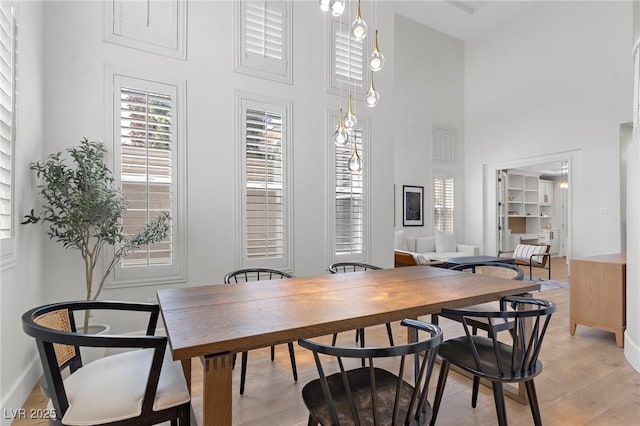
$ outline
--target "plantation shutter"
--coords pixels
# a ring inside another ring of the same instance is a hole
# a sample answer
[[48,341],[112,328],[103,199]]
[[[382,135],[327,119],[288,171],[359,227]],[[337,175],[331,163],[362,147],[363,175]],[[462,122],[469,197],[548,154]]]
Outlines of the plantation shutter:
[[13,238],[13,202],[12,198],[13,184],[13,147],[15,139],[15,56],[15,23],[12,8],[3,1],[0,5],[0,239]]
[[245,35],[246,35],[244,48],[247,55],[252,54],[274,59],[279,61],[283,59],[283,29],[284,11],[281,6],[274,2],[260,1],[247,1],[245,15]]
[[[335,163],[335,255],[343,255],[360,254],[364,252],[364,196],[363,173],[352,173],[348,167],[348,162],[352,154],[353,144],[349,143],[345,146],[336,146]],[[363,128],[356,128],[355,135],[359,155],[364,159],[363,146]]]
[[342,84],[345,88],[350,87],[363,88],[364,74],[364,55],[363,57],[364,48],[363,41],[359,41],[352,37],[350,33],[350,26],[338,23],[335,25],[334,54],[334,69],[335,81],[334,85],[338,87]]
[[236,55],[240,59],[236,66],[236,71],[247,73],[254,76],[270,78],[291,84],[291,76],[290,63],[291,59],[290,34],[290,19],[289,14],[290,0],[241,0],[239,22],[237,26],[239,41],[238,47],[239,51]]
[[434,178],[433,192],[434,196],[434,215],[435,229],[440,231],[453,232],[454,230],[454,178],[450,176],[440,175],[435,175]]
[[[140,231],[144,226],[163,212],[168,212],[172,215],[173,198],[172,183],[173,115],[174,101],[171,95],[130,87],[120,87],[120,102],[121,184],[127,203],[127,210],[123,216],[124,233],[128,236]],[[170,232],[168,238],[162,242],[146,246],[127,256],[122,261],[122,267],[162,265],[170,265],[172,261],[172,237]]]
[[283,114],[256,108],[245,108],[245,135],[244,160],[245,204],[244,208],[246,217],[244,233],[245,243],[245,257],[250,260],[260,260],[283,259],[285,254],[285,207],[283,161]]

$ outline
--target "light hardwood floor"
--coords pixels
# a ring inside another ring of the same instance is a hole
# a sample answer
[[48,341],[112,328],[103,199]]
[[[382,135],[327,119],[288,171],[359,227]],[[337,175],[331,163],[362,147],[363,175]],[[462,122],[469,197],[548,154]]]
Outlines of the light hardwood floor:
[[[616,347],[614,334],[578,325],[575,337],[569,336],[569,289],[560,289],[539,293],[539,297],[555,301],[558,309],[551,322],[541,356],[545,368],[536,381],[543,421],[547,425],[640,425],[640,375],[624,360],[623,349]],[[296,345],[299,380],[293,383],[286,346],[282,345],[276,348],[276,360],[270,363],[268,349],[250,351],[245,396],[239,396],[239,368],[234,373],[233,423],[237,425],[283,426],[284,425],[307,425],[307,413],[300,396],[303,385],[318,375],[310,353]],[[455,373],[450,373],[437,423],[443,425],[496,425],[495,407],[490,389],[482,385],[476,409],[471,408],[471,381]],[[529,408],[507,398],[507,414],[510,425],[531,425],[532,421]],[[194,363],[193,409],[196,419],[202,419],[201,388],[201,371],[199,363]],[[554,258],[552,265],[552,279],[568,282],[565,258]],[[367,328],[367,342],[385,344],[387,335],[383,326]],[[46,407],[46,402],[37,386],[25,404],[26,409]],[[461,330],[459,324],[443,319],[441,323],[446,338],[456,335]],[[338,338],[347,345],[353,344],[353,333],[341,333]],[[400,342],[406,335],[399,325],[394,324],[394,337]],[[14,422],[15,426],[47,424],[43,421],[19,421]],[[437,379],[437,365],[432,380],[431,400]],[[534,275],[545,277],[547,271],[537,270]]]

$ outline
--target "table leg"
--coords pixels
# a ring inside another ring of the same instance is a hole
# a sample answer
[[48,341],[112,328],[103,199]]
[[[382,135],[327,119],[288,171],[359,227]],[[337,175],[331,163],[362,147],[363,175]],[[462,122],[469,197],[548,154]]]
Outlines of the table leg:
[[231,353],[204,356],[203,389],[203,422],[205,426],[218,426],[216,425],[228,426],[232,426],[232,358]]

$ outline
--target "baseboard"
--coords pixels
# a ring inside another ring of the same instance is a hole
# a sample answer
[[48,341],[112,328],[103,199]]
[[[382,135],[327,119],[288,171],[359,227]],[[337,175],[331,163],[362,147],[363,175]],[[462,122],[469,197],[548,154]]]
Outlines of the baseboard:
[[18,410],[21,409],[24,403],[32,391],[42,374],[42,369],[37,352],[35,356],[31,361],[6,394],[0,403],[1,404],[2,414],[0,418],[0,425],[5,426],[9,426],[15,418],[19,417],[20,413]]
[[624,353],[625,357],[629,363],[634,369],[640,373],[640,347],[636,342],[632,341],[627,331],[625,331],[624,336]]

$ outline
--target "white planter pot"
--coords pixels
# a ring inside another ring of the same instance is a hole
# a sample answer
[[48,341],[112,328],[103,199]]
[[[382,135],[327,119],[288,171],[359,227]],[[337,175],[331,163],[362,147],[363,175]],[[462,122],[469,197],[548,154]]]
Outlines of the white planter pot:
[[[89,363],[105,356],[106,348],[86,347],[81,347],[80,350],[83,366]],[[89,324],[88,334],[96,334],[98,335],[109,334],[110,328],[108,324],[97,323],[93,324]]]

